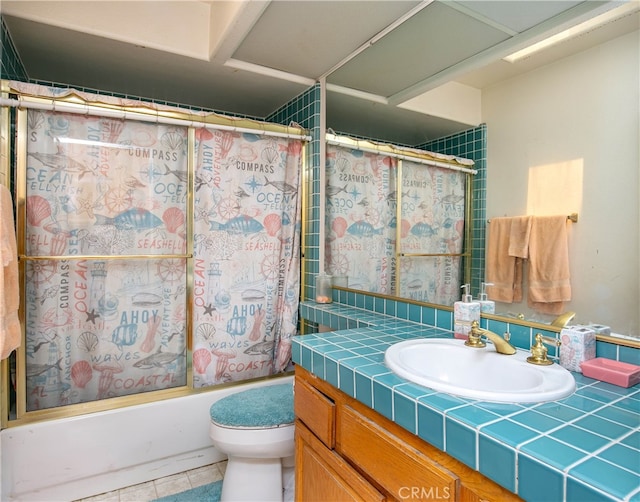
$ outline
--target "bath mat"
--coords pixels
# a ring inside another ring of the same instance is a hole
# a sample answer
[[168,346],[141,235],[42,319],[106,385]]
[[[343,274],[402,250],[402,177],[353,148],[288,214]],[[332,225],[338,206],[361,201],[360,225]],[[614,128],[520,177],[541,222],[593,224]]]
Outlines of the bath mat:
[[222,488],[222,480],[207,484],[182,492],[157,499],[153,502],[219,502]]

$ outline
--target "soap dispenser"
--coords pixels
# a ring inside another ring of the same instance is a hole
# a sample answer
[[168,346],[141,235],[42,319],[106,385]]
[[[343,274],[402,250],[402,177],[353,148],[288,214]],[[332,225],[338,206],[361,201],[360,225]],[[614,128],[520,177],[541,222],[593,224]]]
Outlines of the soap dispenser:
[[470,331],[472,322],[475,321],[480,322],[481,306],[478,301],[473,301],[470,292],[470,284],[465,284],[461,287],[464,291],[461,301],[456,301],[454,304],[454,338],[467,339]]
[[494,314],[495,312],[495,302],[488,299],[486,292],[486,286],[494,285],[491,283],[486,283],[482,282],[481,285],[481,289],[479,298],[479,302],[481,307],[481,313]]

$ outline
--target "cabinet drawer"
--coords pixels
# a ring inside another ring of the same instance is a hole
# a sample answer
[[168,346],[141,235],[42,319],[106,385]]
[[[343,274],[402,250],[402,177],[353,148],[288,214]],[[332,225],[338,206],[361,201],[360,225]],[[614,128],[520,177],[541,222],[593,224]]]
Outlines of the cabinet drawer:
[[379,426],[350,407],[345,405],[339,408],[337,430],[337,451],[356,465],[393,497],[399,500],[432,500],[436,499],[455,500],[458,486],[458,478],[445,468],[439,465],[416,449]]
[[296,501],[303,502],[384,502],[386,498],[334,451],[327,448],[300,421],[296,421],[296,479],[295,483]]
[[303,381],[298,379],[295,383],[294,398],[294,411],[296,416],[328,447],[333,449],[335,445],[335,405],[333,401],[320,392]]

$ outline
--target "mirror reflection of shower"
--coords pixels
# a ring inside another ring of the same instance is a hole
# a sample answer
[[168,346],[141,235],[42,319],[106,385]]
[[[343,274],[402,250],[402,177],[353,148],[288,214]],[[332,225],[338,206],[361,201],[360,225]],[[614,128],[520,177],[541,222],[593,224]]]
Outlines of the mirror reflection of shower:
[[377,146],[373,143],[329,136],[326,166],[326,271],[335,277],[336,283],[352,289],[411,299],[417,301],[450,305],[457,300],[464,275],[464,258],[468,229],[465,221],[468,205],[467,178],[472,172],[473,162],[457,158],[451,165],[439,159],[425,159],[430,153],[404,150],[387,145]]

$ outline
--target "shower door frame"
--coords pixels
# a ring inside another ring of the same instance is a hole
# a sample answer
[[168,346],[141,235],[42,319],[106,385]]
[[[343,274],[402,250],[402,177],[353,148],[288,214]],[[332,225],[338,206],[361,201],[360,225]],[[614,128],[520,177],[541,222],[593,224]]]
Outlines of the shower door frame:
[[[25,278],[24,248],[26,229],[26,131],[26,114],[29,107],[128,119],[188,126],[188,146],[187,161],[188,183],[186,226],[187,230],[186,254],[180,255],[153,255],[154,259],[180,258],[186,260],[186,385],[161,390],[157,390],[33,411],[26,411],[26,380],[25,307],[24,288],[21,286],[21,303],[19,315],[22,328],[22,343],[15,353],[16,404],[15,417],[11,417],[11,370],[9,358],[0,362],[2,376],[0,388],[0,429],[36,422],[76,416],[195,394],[254,381],[264,380],[288,374],[287,372],[200,388],[193,387],[192,334],[193,284],[193,217],[195,157],[195,130],[201,127],[299,139],[302,143],[301,159],[302,179],[303,185],[307,169],[310,138],[305,130],[297,126],[287,126],[248,119],[229,117],[213,113],[198,114],[182,111],[154,109],[151,102],[148,106],[119,106],[108,103],[86,101],[74,95],[52,98],[28,94],[12,89],[8,81],[1,81],[0,134],[0,181],[10,187],[12,180],[17,189],[15,198],[20,278],[20,285],[24,284]],[[15,143],[11,140],[12,112],[17,126]],[[15,179],[11,180],[12,159],[15,160]],[[301,291],[304,291],[304,273],[301,277]],[[302,197],[302,210],[304,215],[306,200]],[[304,256],[301,252],[300,264],[304,268]]]

